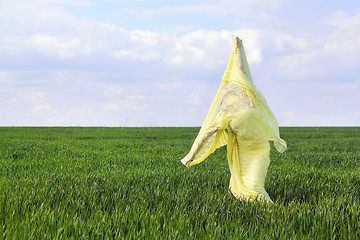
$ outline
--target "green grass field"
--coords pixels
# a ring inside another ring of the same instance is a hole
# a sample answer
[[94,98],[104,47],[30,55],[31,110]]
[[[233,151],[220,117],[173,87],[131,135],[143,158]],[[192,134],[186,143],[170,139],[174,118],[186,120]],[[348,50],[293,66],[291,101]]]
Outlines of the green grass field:
[[226,148],[219,149],[202,163],[189,169],[180,164],[180,159],[188,153],[199,128],[38,128],[2,127],[0,131],[0,239],[110,239],[115,238],[124,239],[276,239],[360,239],[360,128],[281,128],[281,135],[288,145],[288,149],[283,155],[273,150],[265,186],[274,204],[255,203],[236,200],[228,192],[228,184],[230,177],[226,156]]

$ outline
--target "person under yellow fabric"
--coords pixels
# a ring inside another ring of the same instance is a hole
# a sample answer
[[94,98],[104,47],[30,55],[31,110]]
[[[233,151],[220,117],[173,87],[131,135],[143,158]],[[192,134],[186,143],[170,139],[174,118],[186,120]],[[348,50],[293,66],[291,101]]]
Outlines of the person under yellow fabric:
[[257,198],[268,201],[272,201],[264,188],[265,179],[270,161],[269,157],[270,149],[269,141],[274,141],[275,148],[280,152],[284,152],[287,148],[286,143],[279,135],[279,130],[278,123],[260,91],[254,85],[247,62],[242,41],[238,37],[232,36],[233,47],[230,59],[226,70],[223,76],[222,82],[208,113],[206,118],[196,138],[190,151],[181,161],[187,167],[200,163],[219,147],[227,145],[227,156],[231,174],[229,188],[231,192],[236,198],[248,200]]

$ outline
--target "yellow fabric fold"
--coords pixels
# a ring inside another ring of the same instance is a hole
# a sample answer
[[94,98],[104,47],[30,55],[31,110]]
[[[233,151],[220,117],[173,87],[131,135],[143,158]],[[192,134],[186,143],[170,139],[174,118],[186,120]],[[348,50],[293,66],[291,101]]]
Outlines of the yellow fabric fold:
[[230,186],[230,190],[236,198],[253,198],[258,197],[270,200],[269,196],[264,189],[264,182],[269,162],[269,151],[270,149],[268,141],[274,141],[275,148],[280,152],[284,152],[287,148],[286,143],[279,135],[279,128],[277,120],[268,106],[265,99],[262,94],[253,83],[242,42],[239,38],[233,36],[233,47],[227,68],[223,76],[221,84],[203,124],[194,142],[190,151],[181,161],[185,165],[189,167],[199,163],[205,159],[218,148],[227,144],[228,160],[231,173]]

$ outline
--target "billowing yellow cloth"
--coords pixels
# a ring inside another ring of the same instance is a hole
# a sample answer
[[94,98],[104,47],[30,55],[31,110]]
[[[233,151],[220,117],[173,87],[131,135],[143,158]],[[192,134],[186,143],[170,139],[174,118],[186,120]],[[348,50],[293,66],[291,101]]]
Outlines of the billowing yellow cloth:
[[269,157],[270,148],[269,144],[269,140],[274,141],[275,148],[280,152],[284,152],[287,148],[286,143],[279,135],[279,130],[278,123],[260,91],[254,85],[247,62],[243,45],[241,40],[237,37],[233,36],[233,47],[230,59],[219,89],[211,106],[206,118],[190,151],[181,161],[185,165],[189,167],[199,163],[205,159],[218,148],[227,144],[227,156],[231,174],[230,184],[229,188],[233,195],[240,199],[249,199],[258,198],[271,201],[267,193],[264,188],[264,184],[268,166],[270,162]]

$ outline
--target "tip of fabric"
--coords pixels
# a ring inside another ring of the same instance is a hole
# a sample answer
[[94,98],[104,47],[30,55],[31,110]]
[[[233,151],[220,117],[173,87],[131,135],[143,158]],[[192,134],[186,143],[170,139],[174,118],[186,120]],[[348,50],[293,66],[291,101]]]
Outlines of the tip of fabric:
[[190,166],[191,161],[190,161],[186,158],[188,157],[184,157],[181,161],[181,163],[187,167],[188,169]]
[[285,141],[281,139],[280,140],[282,141],[278,142],[274,142],[274,146],[278,152],[282,153],[286,151],[287,149],[287,145]]
[[235,35],[232,35],[232,39],[234,40],[238,40],[241,41],[241,39]]
[[242,40],[238,37],[236,35],[232,35],[232,39],[234,44],[237,43],[239,43],[241,45],[242,44]]

